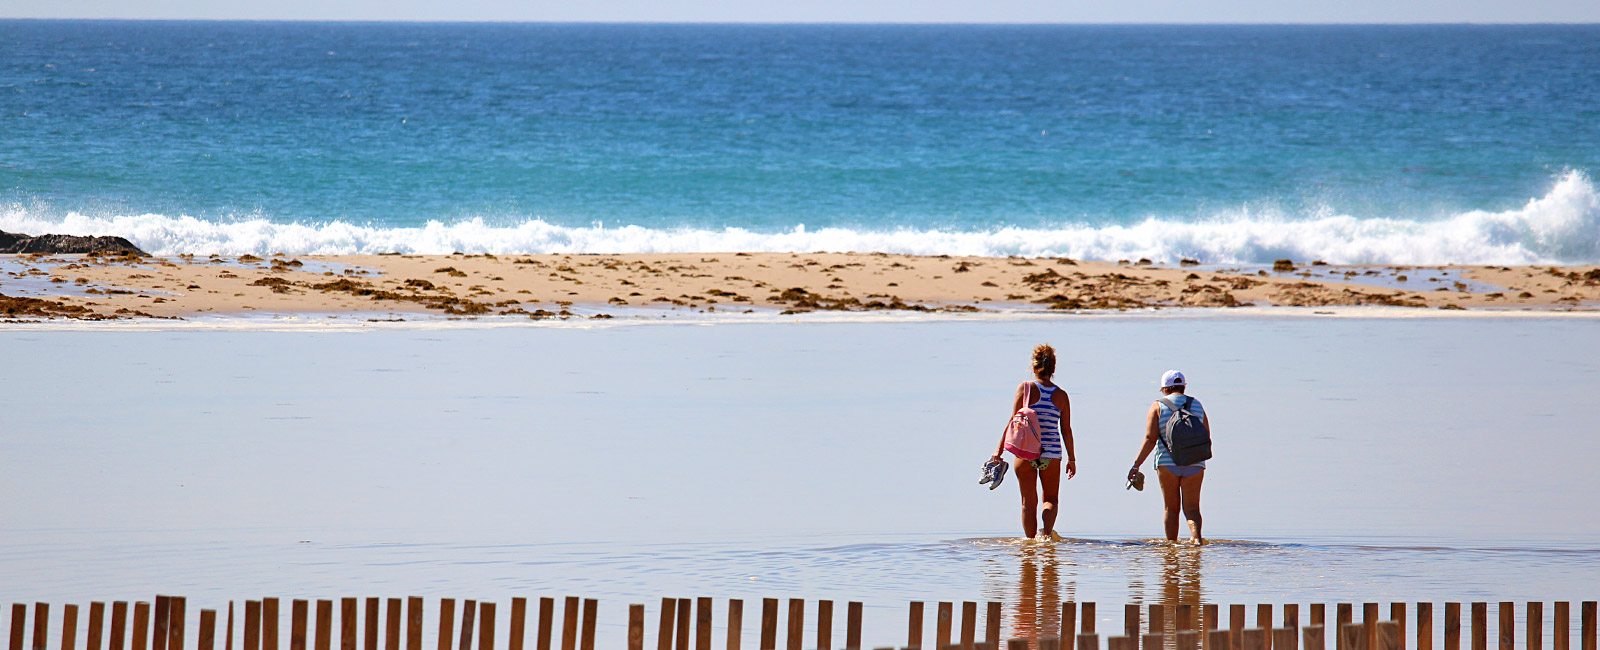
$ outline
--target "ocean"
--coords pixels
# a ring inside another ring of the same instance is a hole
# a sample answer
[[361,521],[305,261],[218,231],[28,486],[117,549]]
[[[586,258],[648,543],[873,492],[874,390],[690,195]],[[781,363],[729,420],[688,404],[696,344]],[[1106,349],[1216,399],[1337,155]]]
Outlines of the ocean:
[[[440,597],[495,600],[575,595],[600,599],[599,648],[623,647],[627,603],[646,603],[653,618],[661,597],[717,597],[719,629],[726,598],[746,598],[745,647],[755,647],[760,598],[837,599],[840,635],[845,600],[865,603],[864,647],[903,646],[908,600],[1003,602],[1006,636],[1050,632],[1059,600],[1099,601],[1103,635],[1120,630],[1121,604],[1592,600],[1600,569],[1600,520],[1592,515],[1600,444],[1590,414],[1600,363],[1593,318],[1568,315],[1442,318],[1234,317],[1231,312],[1208,316],[1094,316],[1024,320],[622,324],[495,327],[480,323],[395,324],[391,327],[220,327],[197,324],[0,328],[8,372],[0,375],[0,573],[9,602],[83,603],[170,593],[190,597],[190,613],[256,597],[426,596],[431,618]],[[1061,544],[1021,542],[1015,477],[993,492],[977,483],[980,466],[995,446],[1033,343],[1051,342],[1061,355],[1056,381],[1069,392],[1080,474],[1062,485]],[[1184,370],[1214,423],[1215,450],[1204,483],[1205,548],[1172,547],[1163,541],[1159,488],[1123,489],[1157,380],[1169,366]]]
[[478,24],[68,21],[5,20],[0,32],[0,230],[123,235],[155,254],[454,252],[878,251],[925,254],[1026,255],[1259,264],[1283,257],[1344,263],[1598,263],[1600,251],[1600,26],[1145,26]]

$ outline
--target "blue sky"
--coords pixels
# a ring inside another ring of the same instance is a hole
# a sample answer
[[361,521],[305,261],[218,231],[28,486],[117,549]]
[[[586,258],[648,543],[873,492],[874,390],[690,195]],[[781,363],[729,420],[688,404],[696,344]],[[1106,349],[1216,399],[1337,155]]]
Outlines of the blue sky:
[[1537,22],[1600,22],[1600,0],[991,0],[556,0],[273,0],[269,2],[223,2],[215,0],[0,0],[0,18],[167,18],[212,19],[541,21],[659,22],[978,22],[1079,23],[1130,22],[1183,23],[1286,22],[1290,23]]

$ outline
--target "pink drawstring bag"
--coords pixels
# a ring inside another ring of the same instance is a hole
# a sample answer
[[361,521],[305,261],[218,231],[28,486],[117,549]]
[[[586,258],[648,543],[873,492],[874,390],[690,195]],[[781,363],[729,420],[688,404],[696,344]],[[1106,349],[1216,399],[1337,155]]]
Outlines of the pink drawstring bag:
[[[1041,429],[1037,414],[1029,405],[1025,405],[1015,412],[1006,425],[1004,440],[1004,448],[1019,458],[1029,460],[1038,459],[1041,455]],[[1024,389],[1030,397],[1032,396],[1031,386]]]

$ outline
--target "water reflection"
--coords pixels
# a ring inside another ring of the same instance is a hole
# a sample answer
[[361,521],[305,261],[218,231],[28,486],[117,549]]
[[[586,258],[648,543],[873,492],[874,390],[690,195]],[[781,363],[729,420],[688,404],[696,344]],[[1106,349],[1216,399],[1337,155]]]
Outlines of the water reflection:
[[[1119,567],[1125,575],[1128,596],[1123,602],[1141,606],[1141,632],[1149,630],[1148,604],[1164,605],[1164,633],[1174,635],[1180,616],[1180,606],[1185,606],[1191,629],[1202,629],[1203,577],[1203,560],[1205,549],[1158,540],[1139,542],[1114,542],[1078,539],[1059,544],[1014,540],[992,540],[995,556],[985,569],[984,598],[1004,602],[1004,633],[1009,636],[1038,637],[1062,635],[1061,602],[1078,600],[1079,571],[1098,573]],[[1106,626],[1106,620],[1121,621],[1123,612],[1106,609],[1120,604],[1107,603],[1096,611],[1097,630],[1102,636],[1123,634],[1124,626]],[[1082,628],[1081,610],[1076,624]]]

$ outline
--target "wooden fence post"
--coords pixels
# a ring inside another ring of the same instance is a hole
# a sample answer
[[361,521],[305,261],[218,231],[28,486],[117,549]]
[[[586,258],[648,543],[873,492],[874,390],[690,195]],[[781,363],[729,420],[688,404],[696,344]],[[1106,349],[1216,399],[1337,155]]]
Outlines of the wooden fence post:
[[1272,650],[1273,636],[1271,630],[1274,628],[1272,612],[1273,606],[1270,604],[1257,604],[1257,618],[1256,623],[1257,627],[1264,630],[1262,642],[1264,650]]
[[200,609],[199,627],[197,641],[197,650],[214,650],[214,644],[215,624],[216,614],[215,610],[205,609]]
[[1325,645],[1325,626],[1321,624],[1308,624],[1301,630],[1302,640],[1302,645],[1305,650],[1326,650]]
[[78,606],[71,604],[63,605],[63,614],[61,640],[60,644],[61,650],[76,650],[77,617],[78,611]]
[[243,629],[244,635],[243,650],[260,650],[261,634],[261,602],[254,600],[246,600]]
[[[460,626],[460,632],[458,636],[458,650],[472,650],[472,642],[475,635],[478,606],[476,599],[463,599],[461,603]],[[391,599],[391,634],[398,632],[398,626],[394,619],[394,615],[398,613],[395,607],[395,599]],[[397,650],[397,645],[386,650]]]
[[1461,650],[1461,604],[1457,602],[1446,602],[1444,611],[1443,650]]
[[127,625],[128,605],[127,601],[113,601],[112,606],[109,649],[114,650],[124,650],[127,633]]
[[1164,633],[1158,632],[1149,632],[1141,635],[1141,646],[1146,650],[1161,650],[1164,646]]
[[779,602],[774,598],[764,598],[761,626],[759,650],[776,650],[777,621]]
[[[554,598],[548,597],[540,597],[536,638],[536,650],[550,650],[552,645],[553,623],[555,608]],[[663,604],[664,626],[668,625],[673,618],[669,609],[666,605],[671,599],[663,599]],[[662,637],[670,645],[670,627],[666,627]],[[671,647],[669,645],[662,648]]]
[[1573,629],[1573,605],[1563,600],[1555,605],[1555,612],[1550,613],[1554,619],[1550,623],[1550,645],[1557,650],[1571,650]]
[[314,628],[315,632],[314,643],[315,650],[331,650],[332,626],[333,613],[331,600],[319,599],[316,603],[316,619]]
[[585,617],[583,627],[583,635],[579,650],[594,650],[595,640],[595,629],[597,624],[598,612],[597,613],[598,603],[596,599],[584,599],[584,606]]
[[1235,650],[1231,645],[1231,633],[1225,629],[1214,629],[1206,631],[1208,650]]
[[730,599],[728,606],[728,617],[727,636],[725,650],[740,650],[742,638],[742,617],[743,599]]
[[1077,641],[1077,617],[1078,611],[1076,602],[1063,602],[1061,606],[1060,627],[1058,635],[1061,641],[1064,650],[1075,650]]
[[[644,604],[629,604],[629,618],[627,642],[629,650],[643,650],[645,615]],[[513,609],[513,622],[517,617],[515,603]],[[514,628],[517,623],[513,623]]]
[[1526,650],[1542,650],[1543,630],[1543,613],[1542,602],[1527,602],[1526,607],[1526,622],[1527,626],[1526,639]]
[[[90,628],[84,630],[89,633],[83,640],[83,645],[90,650],[101,650],[101,633],[106,627],[106,604],[102,602],[90,602]],[[77,607],[70,610],[74,616],[74,622],[77,614]],[[67,616],[67,610],[62,610],[62,615]],[[77,635],[77,628],[73,628],[72,632]]]
[[676,646],[677,650],[689,650],[693,612],[691,598],[679,598],[677,603]]
[[279,650],[279,624],[280,620],[279,607],[279,599],[275,597],[267,597],[262,599],[262,624],[261,628],[262,640],[262,650]]
[[831,650],[832,634],[833,600],[818,600],[817,605],[816,647],[820,650]]
[[1396,620],[1379,621],[1376,625],[1378,640],[1377,650],[1401,650],[1401,642],[1403,637],[1400,625]]
[[1302,628],[1302,645],[1307,650],[1326,650],[1326,628],[1323,623],[1311,622]]
[[787,634],[787,650],[803,650],[804,600],[792,598],[788,600]]
[[861,643],[861,629],[863,610],[863,603],[856,601],[847,601],[846,643],[844,647],[848,650],[859,650]]
[[340,650],[357,650],[359,645],[359,599],[352,597],[345,597],[340,599]]
[[385,650],[400,650],[402,642],[402,622],[403,618],[402,603],[401,598],[388,598],[385,602],[386,617],[385,622]]
[[1352,622],[1340,626],[1336,635],[1337,650],[1360,650],[1360,647],[1364,640],[1362,625]]
[[[1099,650],[1099,639],[1098,635],[1092,632],[1078,634],[1076,637],[1076,648],[1079,650]],[[1083,603],[1086,607],[1086,612],[1092,612],[1093,608],[1091,603]]]
[[49,616],[49,604],[41,602],[36,602],[34,608],[33,632],[31,650],[49,650],[46,646],[48,634]]
[[[456,607],[455,598],[440,598],[440,612],[436,643],[437,650],[451,650],[454,646],[454,624]],[[376,650],[376,640],[378,625],[375,615],[377,598],[369,598],[368,603],[366,623],[368,632],[366,650]]]
[[423,598],[414,596],[406,598],[406,650],[422,650],[422,639],[424,616],[424,603]]
[[[527,601],[525,597],[513,597],[510,623],[508,631],[508,650],[523,650],[525,643]],[[631,647],[633,633],[632,628],[633,605],[630,605],[630,650],[638,650]],[[642,643],[643,605],[638,605],[640,618],[640,643]]]
[[169,630],[171,598],[167,596],[157,594],[151,628],[151,650],[166,650],[169,639]]
[[1553,614],[1552,629],[1552,650],[1570,650],[1570,604],[1565,601],[1555,602]]
[[1132,650],[1136,650],[1140,640],[1141,626],[1140,613],[1140,607],[1136,604],[1128,604],[1124,606],[1123,636],[1128,639],[1136,647]]
[[1273,629],[1271,633],[1275,650],[1298,650],[1299,646],[1298,627],[1289,627],[1285,627]]
[[[292,599],[291,604],[291,624],[289,650],[306,650],[308,607],[308,601],[301,599]],[[393,647],[388,650],[395,650]],[[176,648],[171,650],[180,650]]]
[[168,650],[184,650],[185,633],[186,629],[186,597],[172,597],[169,616],[169,635]]
[[478,637],[480,650],[494,650],[495,638],[496,604],[492,602],[484,602],[479,604],[479,619],[478,623],[479,629]]
[[[1299,604],[1285,604],[1283,607],[1283,623],[1282,627],[1297,631],[1300,627],[1299,614]],[[1298,638],[1295,643],[1298,645]]]
[[1471,650],[1487,650],[1487,602],[1472,602],[1471,607]]
[[1581,621],[1580,640],[1581,650],[1597,650],[1597,606],[1596,601],[1584,601],[1581,605]]
[[233,650],[234,612],[234,602],[230,600],[228,604],[226,630],[226,634],[224,646],[225,650]]
[[1266,630],[1258,627],[1244,629],[1242,635],[1243,643],[1242,650],[1265,650],[1266,636]]
[[[953,613],[953,603],[941,601],[937,603],[936,616],[935,650],[945,650],[945,646],[950,645]],[[791,648],[788,650],[800,650],[797,648]]]
[[662,598],[658,629],[658,650],[671,650],[672,646],[674,625],[676,617],[676,598]]
[[133,625],[130,635],[130,650],[146,650],[146,645],[150,638],[150,631],[151,603],[136,600],[134,608]]
[[1175,645],[1178,650],[1197,650],[1199,643],[1199,633],[1194,630],[1178,630],[1176,633],[1176,641]]

